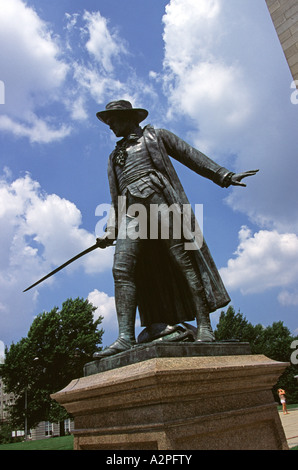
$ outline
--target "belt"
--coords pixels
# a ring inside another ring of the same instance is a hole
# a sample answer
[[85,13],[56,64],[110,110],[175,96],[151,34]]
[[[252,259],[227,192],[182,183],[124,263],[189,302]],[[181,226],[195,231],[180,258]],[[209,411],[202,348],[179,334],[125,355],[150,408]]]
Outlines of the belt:
[[127,186],[135,182],[144,177],[149,175],[151,173],[158,173],[154,170],[145,170],[147,171],[142,171],[129,175],[125,175],[125,176],[119,185],[120,192],[122,193]]

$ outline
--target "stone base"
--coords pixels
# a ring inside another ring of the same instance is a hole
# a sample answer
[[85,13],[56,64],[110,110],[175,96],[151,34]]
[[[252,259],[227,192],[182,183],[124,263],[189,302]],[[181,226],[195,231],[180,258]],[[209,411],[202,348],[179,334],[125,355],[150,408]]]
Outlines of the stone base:
[[154,357],[144,361],[93,374],[74,380],[64,389],[51,396],[58,402],[74,417],[75,426],[74,435],[74,449],[121,450],[275,450],[289,449],[271,389],[288,364],[274,361],[262,355],[247,355],[174,357]]
[[187,357],[243,355],[251,353],[250,345],[246,342],[231,341],[213,342],[170,342],[157,340],[147,344],[137,345],[126,351],[121,353],[85,364],[84,369],[84,376],[90,375],[108,370],[117,368],[132,364],[135,364],[149,359],[166,357],[170,358]]

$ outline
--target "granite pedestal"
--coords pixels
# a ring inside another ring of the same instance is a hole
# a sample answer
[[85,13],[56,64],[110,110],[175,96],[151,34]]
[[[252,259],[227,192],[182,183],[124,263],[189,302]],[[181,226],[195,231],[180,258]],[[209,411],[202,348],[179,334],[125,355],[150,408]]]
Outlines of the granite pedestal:
[[173,343],[153,344],[140,346],[129,352],[85,365],[85,376],[72,381],[67,387],[51,397],[58,402],[74,417],[74,449],[129,450],[210,450],[241,449],[276,450],[289,449],[271,389],[288,364],[274,361],[262,355],[251,355],[248,344],[238,343]]

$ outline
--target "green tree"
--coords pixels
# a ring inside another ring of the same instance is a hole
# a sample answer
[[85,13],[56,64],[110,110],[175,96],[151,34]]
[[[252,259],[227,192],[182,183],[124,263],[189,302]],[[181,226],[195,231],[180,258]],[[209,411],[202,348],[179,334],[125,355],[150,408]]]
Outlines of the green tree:
[[254,326],[239,312],[236,314],[233,307],[229,306],[226,312],[221,312],[218,324],[214,333],[217,341],[230,340],[238,340],[244,342],[249,342],[252,354],[262,354],[271,359],[281,362],[287,362],[289,365],[279,379],[277,383],[273,388],[273,392],[276,400],[278,401],[277,389],[281,387],[286,390],[289,403],[298,403],[297,380],[293,377],[298,374],[298,365],[289,363],[292,352],[291,345],[296,338],[292,336],[288,328],[284,325],[282,321],[275,322],[270,326],[265,327],[260,324]]
[[227,341],[236,340],[244,342],[249,342],[251,346],[256,342],[263,329],[261,325],[256,325],[255,327],[250,323],[247,320],[240,311],[236,314],[233,306],[229,306],[226,312],[222,311],[220,315],[219,321],[216,328],[214,332],[216,340],[219,341]]
[[13,442],[12,432],[13,430],[9,424],[10,423],[4,422],[0,422],[0,444],[4,444]]
[[97,329],[103,318],[101,317],[94,321],[93,312],[97,309],[87,299],[67,299],[62,305],[61,311],[56,307],[49,312],[44,312],[38,315],[33,322],[26,338],[22,338],[18,343],[12,345],[6,352],[5,362],[2,369],[2,375],[7,391],[15,393],[15,403],[11,408],[11,422],[16,426],[24,427],[25,417],[27,417],[28,429],[43,420],[54,422],[61,421],[68,417],[66,411],[57,403],[50,399],[50,395],[64,388],[72,379],[82,376],[84,364],[91,360],[94,352],[100,349],[103,331]]
[[291,354],[290,352],[290,348],[293,338],[288,328],[284,326],[282,321],[275,322],[270,326],[261,328],[260,333],[252,345],[252,349],[253,353],[259,354],[263,354],[277,361],[288,362]]
[[290,333],[289,329],[283,325],[283,322],[279,321],[263,329],[263,334],[258,345],[254,348],[254,352],[261,353],[274,360],[282,362],[288,362],[289,365],[280,377],[277,383],[273,388],[273,391],[276,401],[279,401],[277,392],[278,388],[282,388],[286,391],[287,401],[289,403],[298,403],[297,379],[293,378],[298,374],[298,365],[290,363],[291,355],[293,351],[291,348],[291,344],[295,339]]

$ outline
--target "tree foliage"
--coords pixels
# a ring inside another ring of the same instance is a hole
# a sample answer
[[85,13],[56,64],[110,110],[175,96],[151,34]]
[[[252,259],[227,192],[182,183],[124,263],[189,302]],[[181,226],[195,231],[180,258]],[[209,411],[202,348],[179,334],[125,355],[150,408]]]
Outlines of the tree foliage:
[[[290,363],[291,357],[293,350],[291,346],[297,337],[293,337],[288,328],[284,326],[283,321],[275,322],[270,326],[265,327],[260,324],[254,326],[250,324],[240,311],[236,314],[233,307],[229,306],[226,312],[221,312],[218,324],[214,333],[217,341],[232,340],[236,340],[244,342],[249,342],[252,354],[262,354],[271,359],[282,362]],[[298,403],[297,380],[294,375],[298,375],[298,365],[294,364],[290,364],[279,379],[277,383],[273,388],[273,392],[276,400],[278,401],[277,389],[282,388],[286,390],[289,403]]]
[[[43,312],[35,318],[29,330],[27,337],[12,345],[6,352],[5,362],[2,368],[2,374],[7,392],[13,392],[15,396],[15,403],[11,408],[11,421],[14,425],[23,427],[26,412],[29,427],[33,427],[41,421],[46,420],[53,422],[61,421],[68,417],[66,411],[57,403],[50,399],[50,395],[62,389],[73,379],[82,376],[84,364],[92,359],[93,353],[100,349],[103,331],[97,329],[103,318],[101,316],[94,322],[93,313],[96,309],[88,300],[79,299],[67,299],[62,305],[61,311],[56,306],[49,312]],[[25,402],[28,406],[25,412]]]

